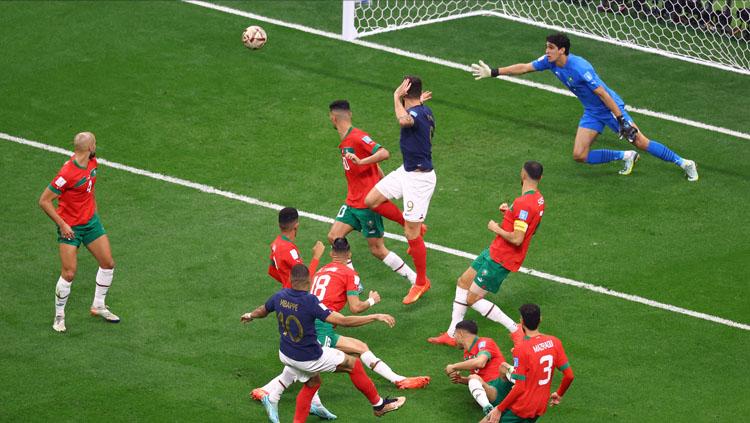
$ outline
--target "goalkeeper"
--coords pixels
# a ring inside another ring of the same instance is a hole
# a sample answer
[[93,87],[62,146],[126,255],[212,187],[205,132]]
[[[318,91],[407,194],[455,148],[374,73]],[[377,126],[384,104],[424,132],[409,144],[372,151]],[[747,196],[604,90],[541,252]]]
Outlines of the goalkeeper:
[[694,161],[682,158],[660,142],[648,138],[640,131],[626,111],[624,101],[601,80],[591,64],[581,57],[570,54],[570,41],[565,34],[555,34],[547,37],[545,55],[530,63],[521,63],[505,67],[492,69],[482,61],[471,65],[473,75],[478,79],[508,75],[519,75],[535,71],[550,70],[583,104],[584,112],[579,122],[574,144],[573,155],[574,160],[591,164],[599,164],[620,160],[624,162],[623,168],[618,172],[622,175],[629,175],[640,156],[635,150],[622,151],[605,149],[591,150],[591,146],[606,125],[639,149],[643,150],[660,159],[680,166],[684,171],[688,181],[698,181],[697,167]]

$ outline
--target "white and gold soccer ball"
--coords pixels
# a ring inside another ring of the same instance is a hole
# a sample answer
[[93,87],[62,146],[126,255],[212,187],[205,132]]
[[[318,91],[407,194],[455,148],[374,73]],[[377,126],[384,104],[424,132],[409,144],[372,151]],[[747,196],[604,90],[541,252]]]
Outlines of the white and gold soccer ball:
[[254,25],[246,28],[242,35],[242,41],[245,46],[250,49],[260,49],[265,44],[267,40],[267,36],[265,31],[262,27]]

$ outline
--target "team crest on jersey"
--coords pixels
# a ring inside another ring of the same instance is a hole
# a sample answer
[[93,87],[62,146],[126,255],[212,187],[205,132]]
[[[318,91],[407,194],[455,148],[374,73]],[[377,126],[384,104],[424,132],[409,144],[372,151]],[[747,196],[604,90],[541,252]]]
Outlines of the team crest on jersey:
[[55,180],[55,185],[59,188],[63,187],[66,183],[67,181],[61,176]]
[[372,144],[373,142],[373,141],[368,135],[362,137],[362,141],[366,143],[367,144]]
[[90,173],[90,177],[96,177],[96,169],[97,168],[93,169],[92,170]]
[[528,211],[524,210],[521,210],[519,214],[519,219],[525,221],[526,221],[528,217]]

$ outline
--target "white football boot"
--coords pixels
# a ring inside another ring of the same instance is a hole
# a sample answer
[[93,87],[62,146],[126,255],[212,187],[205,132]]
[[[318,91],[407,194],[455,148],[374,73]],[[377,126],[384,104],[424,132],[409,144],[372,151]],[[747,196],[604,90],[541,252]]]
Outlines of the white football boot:
[[92,306],[90,310],[90,315],[97,317],[97,316],[102,318],[106,321],[112,323],[120,323],[120,318],[109,310],[108,307],[94,307]]
[[697,170],[697,166],[694,161],[685,159],[681,167],[685,172],[686,177],[688,181],[693,182],[698,180],[699,176]]

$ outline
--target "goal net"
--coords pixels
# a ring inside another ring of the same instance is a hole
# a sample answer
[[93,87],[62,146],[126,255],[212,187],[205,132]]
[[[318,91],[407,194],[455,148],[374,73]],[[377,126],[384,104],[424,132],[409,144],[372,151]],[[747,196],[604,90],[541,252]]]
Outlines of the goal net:
[[494,16],[679,59],[750,75],[750,1],[670,0],[409,0],[344,0],[343,5],[343,17],[342,36],[350,39],[432,23],[472,16]]

